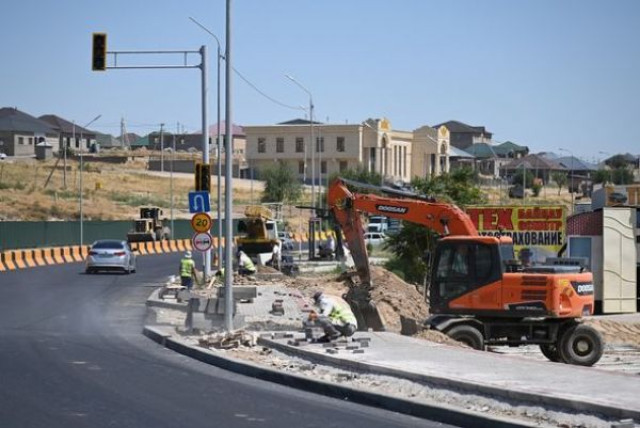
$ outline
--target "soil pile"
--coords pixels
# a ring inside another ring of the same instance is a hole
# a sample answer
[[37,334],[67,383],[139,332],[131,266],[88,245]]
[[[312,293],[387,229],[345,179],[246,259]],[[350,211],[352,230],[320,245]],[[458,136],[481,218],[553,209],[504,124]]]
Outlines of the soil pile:
[[401,330],[401,317],[412,319],[421,324],[427,317],[429,313],[425,298],[417,290],[415,286],[407,283],[394,274],[381,267],[375,266],[371,266],[371,278],[372,280],[371,299],[374,302],[388,332],[389,331],[399,333]]
[[614,320],[600,319],[588,319],[586,323],[592,326],[601,333],[606,343],[611,344],[622,344],[636,346],[640,346],[640,322],[618,321]]

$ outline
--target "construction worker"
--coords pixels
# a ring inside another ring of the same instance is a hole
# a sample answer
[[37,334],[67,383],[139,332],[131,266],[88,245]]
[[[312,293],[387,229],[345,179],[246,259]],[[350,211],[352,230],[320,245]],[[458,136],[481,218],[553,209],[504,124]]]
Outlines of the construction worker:
[[312,311],[308,318],[324,329],[324,336],[318,339],[319,342],[329,342],[341,336],[351,337],[357,329],[357,321],[355,316],[349,307],[344,305],[339,304],[331,298],[327,296],[321,291],[316,291],[313,296],[314,303],[318,311]]
[[196,272],[195,263],[192,258],[192,254],[191,251],[187,251],[184,255],[180,262],[180,266],[179,270],[181,281],[181,285],[185,287],[190,290],[193,285],[193,280],[196,276]]
[[281,250],[280,243],[276,242],[273,246],[272,252],[271,265],[274,269],[280,270],[281,264]]
[[237,253],[238,265],[238,273],[244,276],[249,275],[253,275],[256,273],[256,269],[255,265],[251,259],[245,252],[239,249]]

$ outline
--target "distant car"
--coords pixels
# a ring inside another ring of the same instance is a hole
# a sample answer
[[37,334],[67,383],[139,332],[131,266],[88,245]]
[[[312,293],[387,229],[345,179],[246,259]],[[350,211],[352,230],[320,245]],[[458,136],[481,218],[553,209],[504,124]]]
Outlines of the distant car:
[[288,233],[284,231],[280,231],[282,232],[278,232],[278,239],[281,241],[283,250],[293,250],[294,248],[294,241],[290,238]]
[[376,246],[382,244],[386,239],[386,235],[382,233],[376,232],[368,232],[364,234],[364,239],[366,244],[372,244],[370,245]]
[[609,200],[611,203],[618,204],[625,204],[627,201],[627,197],[624,193],[614,192],[609,195]]
[[7,156],[5,153],[0,153],[0,160],[4,160]]
[[85,262],[85,273],[90,274],[100,271],[120,271],[127,274],[136,272],[136,256],[129,245],[127,241],[121,240],[97,240],[91,247]]

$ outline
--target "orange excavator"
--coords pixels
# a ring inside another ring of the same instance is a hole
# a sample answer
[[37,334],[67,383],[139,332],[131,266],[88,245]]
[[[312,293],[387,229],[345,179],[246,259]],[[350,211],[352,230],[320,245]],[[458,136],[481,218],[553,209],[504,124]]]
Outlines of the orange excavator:
[[[438,330],[476,349],[484,349],[486,345],[499,346],[539,345],[542,352],[550,361],[589,366],[595,364],[602,356],[604,344],[601,336],[594,328],[579,321],[582,316],[591,315],[594,309],[594,291],[592,274],[570,260],[556,259],[549,265],[522,267],[515,258],[512,240],[508,237],[481,236],[467,214],[454,204],[440,202],[411,193],[376,187],[339,178],[330,185],[328,192],[328,209],[343,232],[352,256],[363,290],[371,289],[371,278],[361,214],[382,215],[422,225],[440,234],[432,259],[429,291],[431,315],[425,324],[430,328]],[[378,191],[386,195],[351,192],[347,186]]]

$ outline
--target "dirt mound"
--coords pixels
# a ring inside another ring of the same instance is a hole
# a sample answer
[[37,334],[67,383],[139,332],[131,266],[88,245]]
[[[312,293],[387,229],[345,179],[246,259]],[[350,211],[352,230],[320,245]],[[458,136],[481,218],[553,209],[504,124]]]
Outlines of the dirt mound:
[[427,340],[432,342],[444,344],[453,346],[458,347],[468,348],[468,346],[451,338],[445,334],[435,330],[423,330],[418,332],[414,337],[421,339]]
[[371,266],[371,273],[372,284],[371,295],[371,299],[375,304],[385,324],[387,331],[397,332],[401,332],[401,317],[409,318],[416,320],[419,324],[429,315],[428,307],[423,296],[417,291],[415,286],[407,283],[394,274],[381,267],[375,266]]
[[640,322],[632,322],[618,321],[603,319],[590,319],[584,322],[592,326],[601,333],[605,341],[610,344],[623,344],[636,346],[640,346]]

